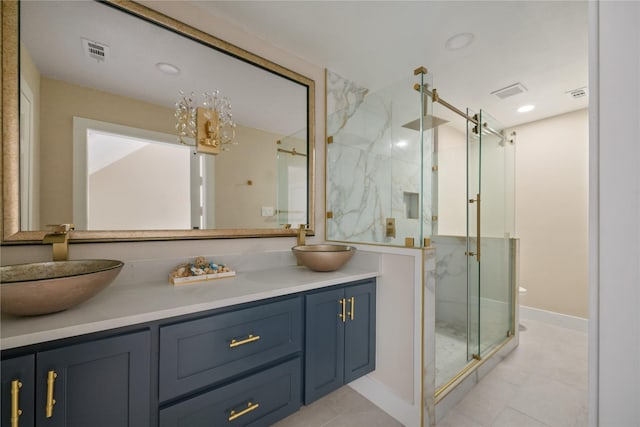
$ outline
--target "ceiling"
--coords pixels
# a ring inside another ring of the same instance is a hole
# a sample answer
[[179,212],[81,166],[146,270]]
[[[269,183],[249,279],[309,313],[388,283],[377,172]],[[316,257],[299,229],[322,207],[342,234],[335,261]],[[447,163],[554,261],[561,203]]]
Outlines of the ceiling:
[[[204,45],[101,3],[90,1],[24,1],[20,8],[20,42],[42,76],[165,107],[170,120],[174,121],[173,114],[180,91],[194,92],[196,104],[201,105],[203,92],[219,91],[231,100],[234,120],[239,124],[283,135],[291,135],[306,129],[307,115],[307,87]],[[106,46],[108,50],[105,60],[98,61],[88,56],[83,48],[83,39]],[[155,65],[160,62],[179,66],[179,75],[168,75],[159,71]],[[46,44],[42,39],[46,33]]]
[[[227,20],[248,32],[314,64],[325,67],[374,91],[379,90],[411,75],[415,67],[426,66],[441,97],[458,108],[484,109],[507,127],[588,107],[588,96],[575,99],[566,92],[588,85],[588,22],[586,1],[537,1],[384,1],[190,1],[201,10]],[[465,32],[471,33],[476,37],[468,47],[456,50],[446,49],[445,42],[453,35]],[[526,87],[527,91],[505,99],[497,98],[491,92],[519,82]],[[526,104],[535,104],[535,110],[519,114],[515,109]]]

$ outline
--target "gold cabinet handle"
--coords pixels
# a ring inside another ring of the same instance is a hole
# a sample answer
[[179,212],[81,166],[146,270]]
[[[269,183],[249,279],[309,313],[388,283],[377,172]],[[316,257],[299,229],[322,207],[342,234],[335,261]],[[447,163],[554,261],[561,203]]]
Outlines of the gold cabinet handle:
[[231,410],[230,415],[228,419],[228,421],[232,421],[238,418],[259,408],[259,404],[257,403],[253,404],[253,403],[249,401],[246,408],[238,412],[234,411],[236,410]]
[[256,341],[260,340],[261,337],[258,335],[249,334],[247,338],[239,341],[235,339],[233,339],[229,345],[229,348],[233,348],[236,347]]
[[22,412],[19,408],[19,390],[22,386],[22,383],[18,380],[13,380],[11,383],[11,427],[19,427],[19,418]]
[[53,415],[53,409],[56,402],[54,399],[54,386],[55,380],[58,376],[54,370],[49,370],[47,377],[47,398],[45,410],[45,414],[46,418],[51,418]]
[[351,297],[352,298],[349,298],[350,306],[349,317],[350,315],[350,320],[354,320],[355,310],[355,297]]
[[339,300],[339,302],[341,306],[341,313],[338,314],[338,316],[342,319],[343,323],[346,322],[346,300],[343,298]]

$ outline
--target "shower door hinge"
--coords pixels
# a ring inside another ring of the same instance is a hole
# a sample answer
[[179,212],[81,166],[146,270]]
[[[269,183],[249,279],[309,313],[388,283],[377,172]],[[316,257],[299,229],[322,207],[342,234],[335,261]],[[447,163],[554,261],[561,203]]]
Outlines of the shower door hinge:
[[438,166],[436,165],[434,166],[432,166],[432,172],[437,172],[438,170]]
[[333,142],[333,136],[329,136],[328,138],[327,136],[327,144],[332,144]]
[[472,358],[476,360],[482,360],[480,355],[476,354],[472,354]]
[[331,211],[327,211],[326,214],[326,218],[328,219],[332,219],[333,217],[333,212]]
[[432,217],[432,221],[438,221],[438,217],[437,215],[433,215]]
[[510,330],[508,332],[507,330],[507,335],[505,336],[510,337],[514,336],[514,331]]
[[477,255],[473,252],[466,252],[465,250],[465,256],[474,256]]

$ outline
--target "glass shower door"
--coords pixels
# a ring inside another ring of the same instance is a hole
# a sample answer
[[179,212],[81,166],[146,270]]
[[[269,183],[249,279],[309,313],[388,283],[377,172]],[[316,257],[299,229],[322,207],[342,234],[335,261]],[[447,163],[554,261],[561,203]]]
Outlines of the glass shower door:
[[[481,319],[480,304],[481,266],[480,260],[481,254],[481,206],[480,201],[481,197],[482,157],[482,141],[479,137],[477,125],[468,120],[467,125],[467,191],[466,195],[467,207],[466,215],[467,219],[466,249],[467,271],[467,360],[480,359],[480,323]],[[467,117],[479,117],[467,108]]]
[[508,187],[513,181],[511,174],[509,151],[513,149],[506,140],[503,126],[482,109],[479,114],[479,143],[480,151],[478,159],[481,183],[480,189],[481,197],[480,235],[481,240],[480,249],[482,255],[480,259],[479,316],[481,320],[479,330],[479,355],[483,356],[505,340],[512,332],[513,311],[512,307],[513,291],[510,281],[510,242],[513,212]]

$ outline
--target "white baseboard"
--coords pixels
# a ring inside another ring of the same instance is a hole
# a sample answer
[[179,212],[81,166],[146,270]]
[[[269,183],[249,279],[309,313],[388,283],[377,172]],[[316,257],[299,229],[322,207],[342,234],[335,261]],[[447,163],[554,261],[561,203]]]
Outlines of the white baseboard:
[[539,321],[561,327],[587,333],[588,331],[588,319],[578,317],[544,310],[536,308],[524,306],[520,306],[520,319],[521,323],[525,322],[525,327],[527,319]]
[[406,427],[418,427],[420,424],[420,410],[417,405],[413,405],[401,399],[384,385],[368,376],[364,376],[348,384],[353,389],[376,405]]

